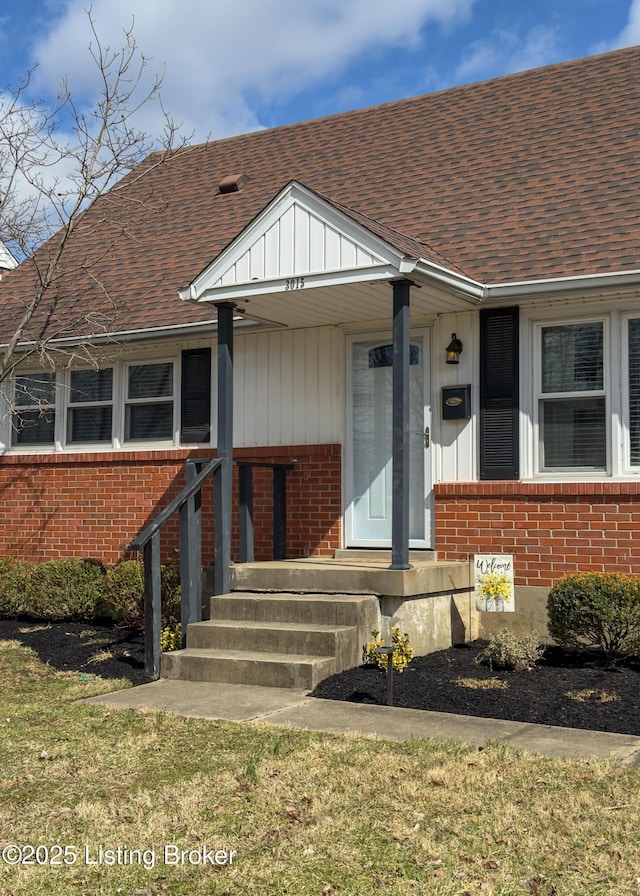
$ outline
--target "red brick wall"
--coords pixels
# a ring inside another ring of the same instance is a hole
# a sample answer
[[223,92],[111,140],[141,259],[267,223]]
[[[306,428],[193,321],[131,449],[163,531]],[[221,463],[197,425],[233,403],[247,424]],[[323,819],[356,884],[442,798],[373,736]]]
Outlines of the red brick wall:
[[[0,462],[0,494],[3,506],[0,521],[0,555],[33,560],[45,560],[71,556],[95,557],[110,565],[125,555],[130,542],[183,487],[186,457],[212,457],[211,451],[159,451],[15,456],[7,455]],[[288,556],[331,554],[341,543],[341,457],[339,445],[291,446],[266,449],[237,449],[236,458],[280,462],[297,461],[287,476],[288,525]],[[271,558],[271,471],[254,471],[254,514],[256,559]],[[203,494],[203,563],[211,563],[213,552],[212,492],[210,484]],[[167,557],[178,544],[178,521],[176,516],[162,534],[162,552]],[[237,514],[234,514],[234,548],[238,549]]]
[[440,559],[465,559],[473,553],[498,553],[513,554],[517,584],[548,586],[563,575],[579,571],[615,571],[640,574],[640,482],[534,483],[512,482],[472,482],[468,483],[440,483],[435,488],[436,508],[435,517],[437,553]]

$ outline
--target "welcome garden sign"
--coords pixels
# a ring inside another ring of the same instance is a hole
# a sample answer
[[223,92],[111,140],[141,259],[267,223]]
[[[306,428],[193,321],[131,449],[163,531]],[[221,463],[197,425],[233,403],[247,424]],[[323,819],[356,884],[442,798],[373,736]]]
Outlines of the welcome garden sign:
[[509,555],[489,554],[476,554],[474,558],[474,577],[476,610],[486,612],[514,612],[514,573],[513,556]]

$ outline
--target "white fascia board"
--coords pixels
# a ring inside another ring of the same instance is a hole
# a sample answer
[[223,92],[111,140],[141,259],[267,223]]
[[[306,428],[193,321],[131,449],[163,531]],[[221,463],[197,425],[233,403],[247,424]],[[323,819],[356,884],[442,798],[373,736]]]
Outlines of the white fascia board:
[[539,280],[519,281],[511,283],[490,285],[486,287],[485,301],[510,299],[543,297],[554,293],[584,290],[620,288],[628,286],[640,286],[640,270],[632,270],[601,274],[585,275]]
[[[371,267],[298,276],[259,281],[254,283],[243,283],[217,287],[205,290],[197,297],[196,301],[217,303],[237,301],[257,295],[265,295],[286,292],[302,292],[317,287],[339,286],[367,282],[388,281],[398,277],[398,268],[388,265],[383,267]],[[188,298],[181,293],[181,298]],[[195,295],[188,297],[195,299]]]
[[[217,333],[218,321],[216,320],[176,326],[163,326],[155,328],[134,329],[76,337],[64,337],[47,340],[48,345],[60,347],[79,345],[91,345],[116,344],[120,341],[130,340],[136,341],[171,338],[180,339],[186,337]],[[261,324],[240,316],[234,316],[234,328],[245,328],[251,327],[255,328]],[[19,343],[18,350],[26,351],[35,347],[38,343],[32,341]],[[8,347],[8,343],[0,344],[0,352]]]
[[416,265],[413,274],[423,278],[427,281],[433,280],[452,289],[473,304],[480,303],[485,298],[487,287],[481,283],[444,267],[420,258]]

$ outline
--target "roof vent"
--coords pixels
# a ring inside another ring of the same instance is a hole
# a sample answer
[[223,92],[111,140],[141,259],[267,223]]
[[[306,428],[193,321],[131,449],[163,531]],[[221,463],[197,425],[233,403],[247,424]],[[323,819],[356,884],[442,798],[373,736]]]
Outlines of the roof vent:
[[244,186],[248,179],[247,175],[243,174],[237,174],[228,176],[222,179],[219,184],[219,192],[222,194],[227,194],[237,192]]

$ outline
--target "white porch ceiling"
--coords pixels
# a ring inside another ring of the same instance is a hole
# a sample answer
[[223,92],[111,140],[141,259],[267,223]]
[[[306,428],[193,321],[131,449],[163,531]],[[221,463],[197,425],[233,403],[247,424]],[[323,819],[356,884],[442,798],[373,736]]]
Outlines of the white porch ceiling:
[[[392,318],[392,289],[390,281],[344,284],[333,286],[303,288],[283,293],[260,295],[238,300],[237,312],[247,318],[294,329],[315,326],[340,325]],[[410,293],[411,315],[430,315],[470,309],[470,302],[449,292],[431,285],[412,287]]]

